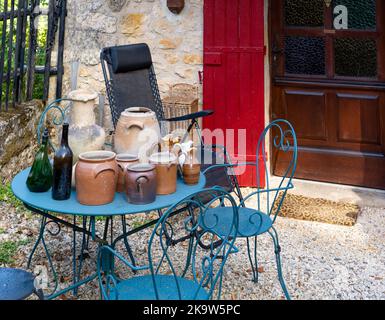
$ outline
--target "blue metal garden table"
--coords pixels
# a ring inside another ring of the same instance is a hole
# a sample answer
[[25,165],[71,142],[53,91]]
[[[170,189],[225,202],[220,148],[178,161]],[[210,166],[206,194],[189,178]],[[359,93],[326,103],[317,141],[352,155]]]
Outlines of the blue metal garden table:
[[[38,245],[42,243],[49,265],[54,276],[55,286],[51,293],[45,298],[49,299],[53,299],[67,292],[72,290],[76,296],[78,287],[91,281],[97,277],[97,272],[83,279],[80,279],[84,255],[89,243],[90,238],[101,245],[110,244],[113,248],[118,241],[123,240],[131,260],[135,265],[135,260],[132,254],[131,249],[128,243],[128,236],[155,224],[158,220],[154,220],[132,230],[127,230],[126,216],[155,211],[161,212],[162,209],[166,209],[179,202],[188,196],[204,189],[206,180],[204,175],[201,172],[199,184],[192,186],[185,185],[182,179],[178,179],[176,193],[169,195],[157,196],[155,202],[145,205],[135,205],[128,203],[124,194],[116,193],[114,201],[109,204],[101,206],[86,206],[77,202],[76,197],[76,191],[72,190],[70,200],[60,201],[53,200],[51,196],[51,191],[43,193],[31,193],[26,186],[26,181],[31,168],[29,168],[16,175],[12,182],[12,190],[14,194],[25,206],[29,210],[42,216],[39,235],[29,257],[28,264],[29,269],[33,257]],[[58,291],[58,279],[49,250],[46,245],[44,233],[45,235],[46,225],[53,223],[58,227],[57,232],[48,231],[52,235],[57,235],[60,231],[62,225],[73,229],[73,284],[66,288]],[[122,224],[122,233],[117,238],[113,238],[112,234],[113,226],[112,228],[113,217],[120,217]],[[95,217],[105,217],[105,223],[104,232],[102,237],[96,236],[95,223]],[[76,238],[76,232],[82,233],[82,243],[79,258],[79,262],[77,262]],[[72,223],[66,220],[55,214],[63,215],[72,218]],[[82,220],[81,226],[77,224],[77,216]],[[111,236],[108,242],[108,229],[111,228]]]

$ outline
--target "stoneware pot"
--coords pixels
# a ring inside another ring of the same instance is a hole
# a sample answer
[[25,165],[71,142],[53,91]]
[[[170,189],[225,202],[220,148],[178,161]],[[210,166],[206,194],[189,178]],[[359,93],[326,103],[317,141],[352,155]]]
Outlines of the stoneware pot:
[[116,160],[116,154],[109,151],[94,151],[80,154],[76,167],[75,173],[76,177],[76,189],[78,202],[84,205],[94,206],[107,204],[112,202],[114,199],[118,177],[118,166]]
[[148,204],[154,202],[156,198],[157,178],[156,169],[154,165],[150,164],[132,164],[127,166],[126,170],[125,179],[125,184],[127,199],[129,203],[141,205]]
[[81,89],[70,92],[67,97],[73,101],[70,111],[69,144],[73,153],[73,162],[76,163],[80,154],[85,152],[92,151],[102,150],[104,146],[106,135],[103,128],[96,124],[96,119],[94,110],[98,93],[82,89]]
[[119,172],[117,186],[117,192],[124,192],[125,190],[125,173],[128,166],[132,164],[137,164],[139,161],[138,157],[134,155],[130,154],[118,154],[116,157],[116,161],[118,165]]
[[160,127],[154,112],[147,108],[143,107],[132,107],[134,108],[129,108],[122,112],[117,124],[114,139],[114,149],[117,154],[126,153],[138,155],[140,162],[148,162],[148,151],[156,144],[160,142],[161,135],[160,134]]
[[157,177],[157,195],[167,195],[176,192],[177,172],[177,158],[175,154],[168,152],[161,152],[159,153],[155,153],[150,156],[149,161],[152,165],[153,163],[156,167]]

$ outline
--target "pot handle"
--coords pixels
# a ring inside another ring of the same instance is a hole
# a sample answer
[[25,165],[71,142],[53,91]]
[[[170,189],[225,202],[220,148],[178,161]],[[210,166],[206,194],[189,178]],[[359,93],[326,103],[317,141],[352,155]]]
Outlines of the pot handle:
[[97,178],[97,176],[101,173],[105,171],[113,171],[116,176],[117,171],[113,168],[112,168],[110,164],[104,163],[100,164],[99,164],[93,169],[94,177]]
[[136,179],[137,186],[137,190],[140,194],[142,191],[141,186],[143,185],[141,184],[147,183],[149,181],[148,177],[144,176],[141,176]]
[[175,162],[170,162],[167,166],[168,171],[173,165],[177,165],[178,161],[177,163],[178,158]]
[[130,121],[130,123],[126,126],[126,130],[128,130],[132,127],[137,127],[142,130],[144,129],[144,125],[143,122],[137,121]]

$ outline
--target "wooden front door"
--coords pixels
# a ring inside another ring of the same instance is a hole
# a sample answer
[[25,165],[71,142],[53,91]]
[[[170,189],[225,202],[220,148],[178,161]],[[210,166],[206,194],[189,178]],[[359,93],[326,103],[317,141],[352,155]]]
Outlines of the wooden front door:
[[[297,178],[385,189],[385,0],[333,0],[328,7],[325,0],[272,0],[270,10],[270,39],[272,72],[272,118],[286,118],[292,123],[298,135],[299,151]],[[278,160],[273,166],[274,174],[281,175],[283,168]]]
[[[204,128],[216,132],[216,136],[221,135],[220,130],[224,135],[226,145],[234,160],[239,162],[256,161],[256,147],[259,136],[264,127],[264,23],[263,0],[204,0],[204,78],[203,93],[204,107],[215,111],[214,115],[204,119]],[[239,177],[240,184],[246,186],[256,186],[256,173],[249,169],[247,172]]]

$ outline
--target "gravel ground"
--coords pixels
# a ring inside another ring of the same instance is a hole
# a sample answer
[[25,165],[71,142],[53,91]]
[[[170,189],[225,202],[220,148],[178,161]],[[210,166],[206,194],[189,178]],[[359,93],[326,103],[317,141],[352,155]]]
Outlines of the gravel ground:
[[[362,208],[357,224],[353,227],[340,226],[282,218],[278,218],[276,225],[281,240],[283,271],[288,289],[293,299],[385,299],[385,209],[370,208]],[[226,266],[222,299],[245,299],[256,300],[284,298],[278,282],[271,238],[266,235],[259,238],[260,279],[258,284],[252,283],[249,263],[247,258],[245,240],[236,240],[240,252],[230,257]],[[27,258],[37,236],[40,221],[39,217],[0,201],[0,243],[10,242],[17,243],[18,247],[11,260],[5,266],[26,268]],[[59,286],[63,288],[71,283],[72,262],[71,258],[72,232],[64,227],[58,236],[48,236],[47,241],[60,278]],[[144,262],[146,257],[146,243],[150,230],[131,237],[134,253],[138,260]],[[98,283],[95,281],[79,289],[78,299],[99,299]],[[95,270],[95,258],[97,247],[92,245],[89,252],[90,256],[84,263],[84,275]],[[43,251],[39,248],[34,259],[34,265],[45,266],[46,262]],[[128,221],[132,227],[149,218],[145,214]],[[59,299],[74,299],[70,293],[59,297]],[[97,229],[102,230],[103,221],[97,221]],[[116,231],[120,228],[119,223],[115,223]],[[55,225],[48,226],[55,232]]]

